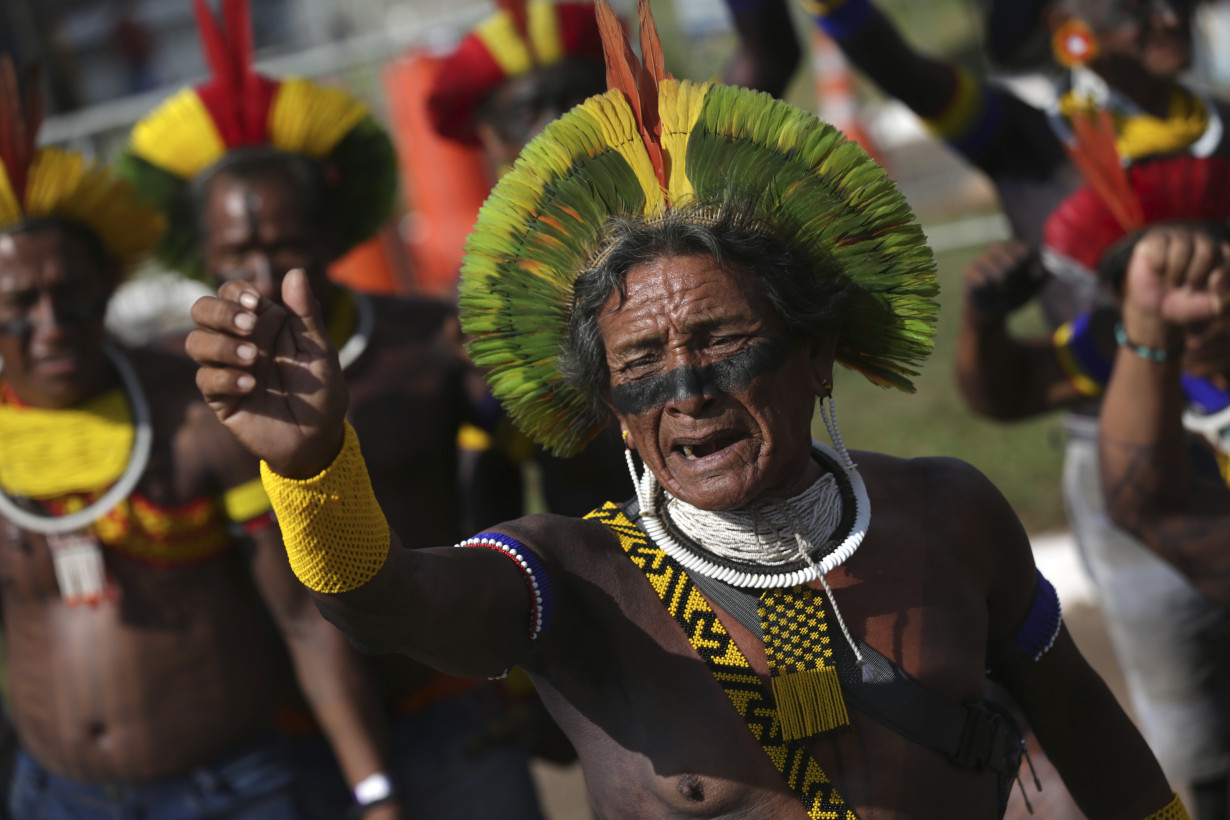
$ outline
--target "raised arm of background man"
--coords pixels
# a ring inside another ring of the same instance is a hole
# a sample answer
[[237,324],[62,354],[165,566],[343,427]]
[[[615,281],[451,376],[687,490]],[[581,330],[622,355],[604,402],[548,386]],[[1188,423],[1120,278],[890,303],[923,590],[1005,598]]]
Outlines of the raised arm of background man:
[[1063,155],[1047,126],[1045,113],[993,86],[957,64],[918,53],[901,36],[890,20],[869,0],[804,0],[804,5],[812,12],[819,27],[835,40],[849,60],[887,94],[899,100],[922,118],[931,131],[975,166],[991,175],[1004,171],[1028,177],[1043,174]]
[[728,83],[766,92],[777,97],[781,97],[799,65],[803,54],[792,22],[787,0],[726,0],[739,41],[738,50],[726,70],[725,79]]
[[1230,604],[1230,490],[1219,476],[1195,472],[1181,416],[1186,402],[1180,381],[1184,351],[1211,342],[1220,349],[1220,376],[1230,372],[1230,247],[1200,232],[1160,227],[1147,233],[1137,245],[1127,269],[1120,346],[1102,408],[1100,452],[1107,511],[1118,525],[1130,531],[1179,570],[1213,600]]
[[[1003,421],[1018,420],[1088,400],[1089,394],[1080,390],[1062,365],[1055,341],[1049,336],[1018,337],[1010,334],[1008,317],[1033,298],[1046,276],[1035,253],[1023,242],[1016,239],[990,246],[963,270],[965,293],[955,358],[957,384],[966,403],[979,414]],[[1090,314],[1088,320],[1100,326],[1112,320],[1104,310]]]

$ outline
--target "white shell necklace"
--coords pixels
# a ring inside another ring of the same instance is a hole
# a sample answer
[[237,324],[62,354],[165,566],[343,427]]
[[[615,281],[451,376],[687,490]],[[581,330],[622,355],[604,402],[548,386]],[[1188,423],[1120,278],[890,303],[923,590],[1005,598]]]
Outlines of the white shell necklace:
[[733,511],[716,512],[701,510],[662,491],[664,512],[672,524],[704,551],[687,547],[674,537],[659,510],[659,484],[651,470],[638,477],[630,450],[626,454],[638,498],[642,526],[655,544],[687,569],[737,587],[767,588],[796,586],[820,578],[852,556],[864,538],[870,521],[870,504],[866,489],[837,429],[835,419],[821,403],[821,414],[837,449],[813,441],[813,447],[841,472],[854,505],[853,524],[843,541],[816,562],[812,556],[833,535],[843,517],[843,495],[838,478],[831,471],[799,495]]
[[354,302],[358,316],[356,328],[339,350],[338,355],[340,367],[344,371],[360,358],[367,349],[375,323],[373,302],[367,294],[347,290],[347,294]]

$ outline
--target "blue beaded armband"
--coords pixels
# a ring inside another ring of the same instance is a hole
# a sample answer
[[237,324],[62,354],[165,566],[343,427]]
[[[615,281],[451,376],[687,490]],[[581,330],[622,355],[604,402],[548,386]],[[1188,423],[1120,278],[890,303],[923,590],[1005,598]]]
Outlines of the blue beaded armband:
[[1037,585],[1033,602],[1030,611],[1023,622],[1012,636],[1013,643],[1035,661],[1038,661],[1052,646],[1057,637],[1062,626],[1062,612],[1056,589],[1038,570],[1037,575]]
[[460,547],[482,547],[498,551],[516,563],[524,576],[531,595],[530,637],[533,641],[550,626],[553,613],[554,602],[550,580],[544,567],[536,554],[511,536],[496,532],[485,532],[468,539],[455,546]]
[[1160,363],[1165,363],[1177,360],[1184,353],[1184,347],[1181,345],[1173,349],[1167,350],[1152,348],[1136,344],[1129,339],[1121,322],[1117,322],[1115,328],[1115,337],[1118,344],[1127,349],[1138,357],[1151,362]]

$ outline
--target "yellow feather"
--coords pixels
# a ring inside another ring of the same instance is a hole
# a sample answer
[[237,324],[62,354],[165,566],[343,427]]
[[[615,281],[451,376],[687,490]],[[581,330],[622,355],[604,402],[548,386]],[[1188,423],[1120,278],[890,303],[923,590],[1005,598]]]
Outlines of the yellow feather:
[[633,112],[622,91],[614,90],[589,98],[579,107],[595,120],[602,130],[605,144],[620,153],[635,173],[645,195],[645,217],[654,218],[665,212],[666,200],[643,142]]
[[711,87],[711,83],[696,83],[668,79],[659,84],[659,113],[662,125],[661,141],[668,178],[668,196],[672,202],[678,203],[690,197],[695,192],[686,175],[686,150],[689,138],[702,109],[705,96]]
[[132,134],[132,150],[138,156],[154,165],[183,179],[190,179],[216,162],[226,153],[226,147],[208,111],[194,89],[188,88],[179,92],[134,127]]
[[337,145],[368,113],[366,106],[342,91],[321,86],[300,78],[286,78],[279,86],[269,112],[269,130],[272,144],[279,149],[320,159],[330,154]]
[[22,209],[13,189],[4,165],[0,162],[0,230],[22,219]]
[[104,168],[87,162],[78,154],[51,148],[39,150],[31,167],[23,216],[31,218],[61,218],[86,227],[100,239],[109,254],[126,269],[134,265],[154,247],[165,228],[163,217],[137,199],[128,183],[112,175]]

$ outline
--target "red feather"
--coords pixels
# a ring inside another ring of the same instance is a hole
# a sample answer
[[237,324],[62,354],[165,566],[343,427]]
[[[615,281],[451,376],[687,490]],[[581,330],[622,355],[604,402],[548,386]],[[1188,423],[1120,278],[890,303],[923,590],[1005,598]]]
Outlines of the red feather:
[[265,143],[268,139],[268,114],[277,83],[256,73],[254,69],[254,49],[249,0],[223,0],[220,19],[212,13],[207,0],[194,0],[194,8],[201,36],[202,47],[213,77],[197,88],[197,92],[210,114],[225,145],[229,148]]
[[6,56],[0,59],[0,161],[4,166],[14,193],[19,204],[24,203],[29,172],[36,150],[36,137],[42,121],[43,111],[38,67],[32,66],[27,70],[25,88],[27,96],[23,107],[16,69],[10,58]]
[[661,42],[649,6],[648,0],[638,0],[638,12],[643,66],[641,82],[642,100],[642,111],[645,127],[656,137],[661,138],[661,125],[658,104],[658,85],[670,75],[666,72]]
[[617,16],[605,0],[596,0],[596,13],[603,44],[608,88],[622,91],[630,104],[657,177],[664,188],[667,184],[660,141],[661,127],[658,108],[658,82],[665,77],[660,43],[647,0],[637,0],[642,43],[647,44],[646,55],[651,64],[642,64],[635,55]]
[[[1124,174],[1141,215],[1136,227],[1174,221],[1230,222],[1230,160],[1217,156],[1202,158],[1182,154],[1150,159],[1132,165]],[[1046,246],[1094,271],[1105,252],[1132,230],[1124,226],[1102,193],[1087,185],[1069,196],[1048,218],[1045,224],[1044,237]]]
[[194,10],[198,26],[203,53],[211,73],[213,83],[229,88],[235,86],[234,66],[230,56],[229,45],[208,5],[207,0],[194,0]]

